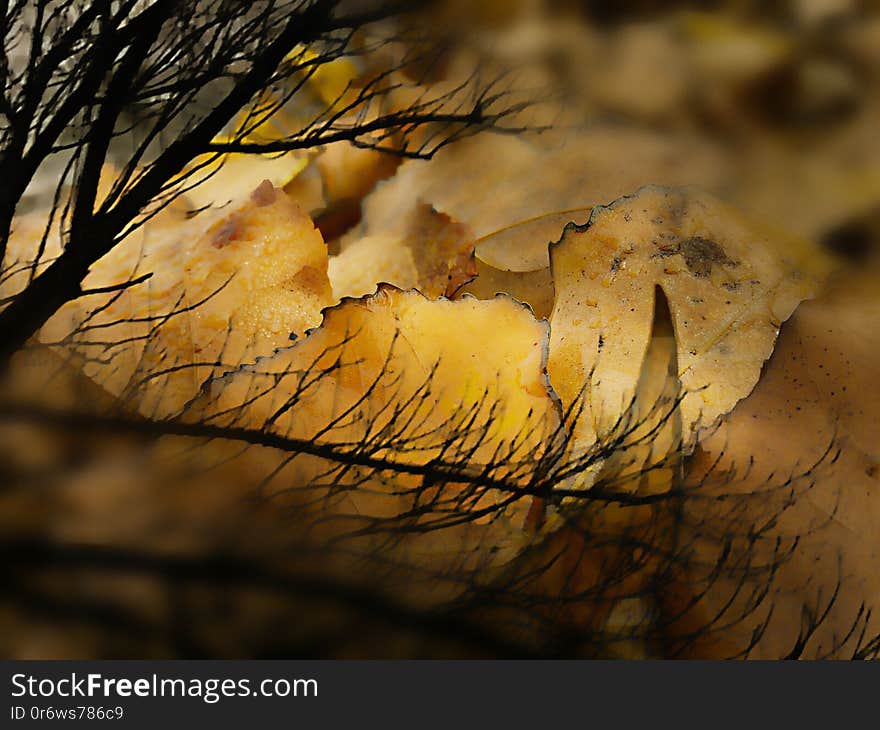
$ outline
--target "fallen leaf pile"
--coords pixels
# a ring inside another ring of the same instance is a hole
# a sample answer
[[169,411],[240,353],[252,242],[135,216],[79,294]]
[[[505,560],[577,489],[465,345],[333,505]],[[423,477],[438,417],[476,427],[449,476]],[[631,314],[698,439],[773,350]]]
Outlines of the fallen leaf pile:
[[[283,553],[282,567],[380,589],[423,611],[452,607],[485,625],[504,625],[528,647],[554,622],[598,639],[572,650],[576,655],[780,656],[799,646],[809,656],[841,656],[877,631],[877,539],[876,359],[876,266],[855,273],[818,243],[844,225],[862,232],[880,195],[871,155],[858,159],[878,111],[855,90],[880,76],[880,60],[854,28],[838,30],[834,53],[735,16],[684,13],[613,28],[514,22],[484,37],[475,30],[446,61],[439,88],[454,88],[472,56],[497,66],[521,52],[531,78],[569,94],[555,125],[539,134],[477,134],[443,147],[430,160],[404,160],[339,142],[306,154],[212,156],[194,161],[202,181],[134,230],[89,271],[82,296],[60,309],[20,355],[1,394],[18,409],[28,402],[122,419],[131,430],[153,439],[141,450],[123,441],[65,480],[67,524],[53,537],[201,556],[229,547]],[[37,209],[16,219],[0,293],[11,297],[64,246],[59,224]],[[310,81],[310,93],[331,109],[350,96],[365,72],[361,59],[336,65]],[[284,108],[268,119],[241,117],[233,127],[248,139],[276,139],[301,123],[302,108]],[[42,530],[32,495],[3,505],[4,523]],[[427,80],[390,93],[382,102],[402,109],[426,91]],[[3,432],[11,461],[24,459],[16,446],[42,437],[12,428]],[[785,109],[758,104],[778,83],[796,88]],[[240,610],[248,625],[273,612],[257,599]],[[828,138],[814,136],[810,124],[827,114],[839,120]],[[567,51],[560,70],[544,57],[551,37]],[[52,459],[72,447],[53,437],[40,445]],[[257,505],[246,523],[235,519],[247,500]],[[804,123],[797,135],[780,130],[795,117]],[[523,111],[544,123],[549,107]]]
[[[702,432],[752,390],[781,325],[801,299],[814,293],[824,272],[816,248],[764,233],[709,196],[689,189],[648,187],[605,207],[539,216],[483,237],[420,198],[399,229],[352,240],[333,258],[309,218],[289,196],[266,180],[228,211],[185,219],[171,210],[152,220],[94,268],[87,283],[97,288],[113,281],[135,282],[124,290],[71,303],[44,328],[39,338],[104,389],[143,415],[258,436],[256,450],[214,444],[203,446],[203,467],[249,478],[260,494],[312,521],[321,540],[350,538],[365,553],[379,550],[388,561],[448,576],[480,570],[485,580],[561,525],[572,495],[629,474],[619,489],[640,491],[632,481],[649,464],[692,450]],[[483,266],[498,272],[542,277],[512,288],[455,295],[463,283],[481,274],[474,266],[475,246]],[[670,384],[684,396],[665,403],[676,412],[677,429],[662,439],[650,424]],[[652,342],[655,288],[668,298],[674,335]],[[624,470],[605,445],[611,441],[633,461]],[[534,315],[539,303],[553,296],[548,320]],[[385,545],[394,525],[415,533]],[[569,495],[560,512],[552,506],[555,489]],[[669,474],[654,489],[671,489]]]

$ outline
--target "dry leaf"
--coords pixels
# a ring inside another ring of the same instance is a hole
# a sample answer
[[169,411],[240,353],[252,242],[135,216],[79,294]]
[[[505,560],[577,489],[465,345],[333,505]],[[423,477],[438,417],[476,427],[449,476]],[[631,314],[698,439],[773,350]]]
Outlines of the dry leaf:
[[440,150],[431,161],[407,161],[393,178],[380,184],[364,203],[364,218],[358,235],[369,235],[393,228],[404,214],[421,200],[469,227],[478,239],[555,211],[582,209],[592,205],[609,202],[645,184],[700,184],[711,189],[719,183],[721,163],[712,150],[694,140],[667,139],[650,132],[598,125],[564,135],[548,133],[535,139],[523,136],[479,135]]
[[681,410],[683,447],[692,448],[699,433],[751,391],[773,346],[779,327],[800,301],[814,293],[823,270],[820,252],[804,243],[777,240],[744,221],[737,213],[709,196],[692,190],[648,187],[607,207],[595,208],[587,226],[570,225],[550,251],[556,298],[551,320],[550,379],[566,407],[578,402],[583,390],[583,408],[576,429],[576,453],[618,428],[633,399],[650,338],[656,287],[661,287],[669,303],[677,347],[677,366],[682,389]]
[[387,548],[400,562],[466,570],[505,563],[531,539],[523,528],[532,498],[516,493],[534,481],[536,465],[557,447],[561,436],[558,403],[548,384],[545,369],[548,326],[507,296],[483,302],[470,297],[457,301],[427,299],[419,293],[382,286],[374,296],[347,300],[324,312],[324,323],[295,345],[213,382],[207,395],[191,411],[193,417],[213,425],[251,428],[306,444],[306,454],[282,463],[263,492],[317,509],[326,530],[344,535],[374,528],[385,542],[396,527],[407,527]]
[[401,289],[415,288],[427,297],[452,296],[476,275],[473,240],[465,227],[452,221],[447,215],[435,212],[429,205],[418,205],[402,222],[399,228],[385,233],[365,237],[352,243],[338,255],[330,259],[328,273],[336,302],[346,297],[357,297],[374,292],[379,283],[389,283]]
[[538,316],[548,317],[552,298],[547,250],[549,242],[558,238],[566,222],[585,222],[592,204],[611,200],[649,182],[699,182],[715,185],[721,164],[705,146],[672,142],[650,133],[598,125],[561,138],[551,134],[539,139],[484,134],[441,150],[431,161],[411,161],[402,165],[394,177],[382,183],[365,199],[362,223],[342,240],[343,250],[353,242],[399,228],[399,221],[420,204],[428,204],[468,227],[476,238],[477,278],[462,290],[481,298],[491,298],[497,292],[508,293],[531,306]]
[[515,224],[477,240],[475,248],[477,275],[474,280],[463,287],[462,292],[471,294],[481,299],[490,299],[498,293],[506,293],[529,305],[538,318],[549,318],[554,299],[554,288],[549,265],[549,244],[558,238],[565,225],[571,222],[587,222],[591,208],[549,214]]
[[548,319],[553,308],[554,292],[552,277],[549,268],[527,272],[503,271],[492,267],[477,258],[476,265],[476,278],[461,289],[461,295],[468,294],[487,301],[500,293],[509,295],[521,302],[527,304],[538,318]]
[[558,239],[561,232],[568,223],[587,223],[592,209],[588,207],[549,213],[518,222],[483,236],[476,243],[475,251],[477,258],[496,270],[514,272],[531,272],[548,269],[550,265],[549,252],[549,245]]
[[[698,621],[723,611],[726,619],[743,614],[754,591],[762,598],[756,607],[715,641],[710,637],[702,652],[709,655],[743,653],[750,645],[753,632],[770,616],[770,624],[749,656],[756,658],[778,658],[795,648],[807,607],[818,619],[827,607],[828,613],[804,648],[804,657],[849,657],[863,636],[869,639],[880,631],[877,616],[860,613],[860,608],[875,606],[880,598],[880,549],[877,538],[880,515],[880,433],[875,415],[880,404],[874,379],[880,370],[878,330],[874,325],[880,315],[877,263],[866,270],[841,273],[829,290],[818,299],[802,304],[786,327],[756,389],[724,419],[718,431],[701,444],[687,482],[703,497],[691,506],[690,528],[682,537],[700,547],[699,558],[711,564],[723,550],[713,535],[739,535],[751,566],[779,564],[773,573],[756,568],[747,576],[730,566],[697,605]],[[708,577],[694,570],[688,589],[695,595],[706,589]],[[794,550],[782,561],[779,556],[787,550]]]
[[43,329],[40,340],[80,354],[85,359],[84,371],[115,396],[134,399],[143,414],[163,416],[176,412],[197,393],[202,382],[211,375],[268,354],[320,321],[320,310],[330,303],[330,288],[326,273],[327,249],[307,214],[266,180],[253,193],[250,200],[222,218],[210,217],[182,220],[172,212],[148,222],[97,263],[83,284],[86,289],[115,286],[152,273],[151,277],[120,292],[83,297],[63,307]]
[[189,173],[193,175],[192,182],[187,183],[194,186],[186,191],[186,201],[192,210],[197,211],[207,208],[227,208],[231,205],[237,205],[247,199],[248,195],[265,180],[269,180],[276,187],[283,188],[292,183],[305,168],[309,161],[307,156],[295,153],[264,155],[230,153],[220,156],[214,156],[213,161],[203,160],[196,163],[205,166],[197,172]]

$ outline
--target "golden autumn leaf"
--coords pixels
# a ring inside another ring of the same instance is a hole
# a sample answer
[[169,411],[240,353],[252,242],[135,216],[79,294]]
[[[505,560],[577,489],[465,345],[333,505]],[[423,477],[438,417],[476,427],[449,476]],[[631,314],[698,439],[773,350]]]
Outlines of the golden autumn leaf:
[[598,439],[621,426],[621,421],[634,397],[654,318],[655,288],[660,287],[668,299],[675,335],[677,367],[682,390],[680,406],[684,449],[692,449],[699,434],[750,392],[758,378],[763,361],[770,355],[779,328],[801,300],[814,294],[824,270],[822,255],[807,243],[774,239],[710,196],[693,190],[648,187],[607,207],[596,208],[586,226],[570,225],[550,250],[556,300],[551,316],[550,379],[565,405],[583,404],[575,432],[576,450],[590,448]]
[[[694,502],[683,538],[692,541],[704,566],[714,561],[725,546],[720,537],[740,535],[738,548],[753,570],[744,574],[731,567],[712,583],[705,573],[694,568],[690,579],[692,595],[703,594],[691,614],[745,616],[702,649],[706,655],[734,655],[749,649],[753,632],[767,620],[771,621],[749,656],[756,658],[778,657],[797,646],[806,608],[816,616],[828,613],[804,645],[805,658],[844,657],[858,645],[861,635],[874,636],[878,630],[877,617],[863,612],[880,598],[880,551],[875,538],[880,517],[878,495],[880,455],[876,414],[878,395],[873,383],[880,350],[875,322],[880,317],[876,262],[862,271],[842,271],[823,295],[801,305],[787,325],[755,391],[724,418],[717,432],[703,441],[688,474],[688,488],[698,490],[703,499]],[[742,610],[756,594],[762,598],[749,612]]]
[[429,297],[451,296],[476,275],[473,241],[467,229],[429,206],[423,204],[413,209],[397,229],[353,241],[342,251],[330,259],[328,270],[334,297],[337,301],[346,297],[358,297],[375,291],[378,284],[387,283],[402,289],[414,288]]
[[331,294],[326,272],[327,248],[307,215],[267,180],[253,191],[252,198],[226,215],[185,218],[170,210],[150,221],[123,241],[95,266],[84,284],[88,290],[146,279],[114,293],[79,299],[63,307],[42,330],[41,341],[82,357],[84,372],[118,398],[133,399],[144,415],[170,416],[198,392],[202,382],[211,375],[268,354],[320,321],[320,309],[330,303]]
[[537,317],[547,319],[553,307],[553,283],[549,268],[525,272],[499,270],[477,259],[476,264],[476,277],[461,289],[461,295],[468,294],[481,299],[490,299],[499,293],[507,294],[528,305]]
[[553,306],[554,288],[549,265],[549,244],[558,238],[565,225],[571,222],[587,222],[591,208],[586,208],[547,214],[517,223],[479,238],[475,246],[477,277],[463,287],[462,292],[471,294],[481,299],[491,298],[497,293],[506,293],[529,305],[538,317],[548,319]]
[[[307,168],[315,154],[312,150],[261,154],[226,153],[205,155],[195,159],[184,174],[193,175],[194,180],[187,180],[186,197],[192,208],[220,207],[241,202],[265,179],[277,187],[295,186],[295,179]],[[308,123],[315,113],[302,101],[295,103],[287,102],[268,92],[248,112],[240,112],[230,125],[231,133],[217,136],[215,142],[265,143],[285,139]],[[307,48],[299,46],[289,53],[284,62],[302,66],[306,75],[307,87],[326,104],[333,105],[339,103],[359,74],[358,66],[352,58],[340,57],[330,61],[323,60]]]
[[526,136],[478,135],[440,150],[431,161],[407,161],[392,179],[381,183],[365,200],[360,234],[374,234],[392,227],[406,211],[421,201],[470,227],[477,239],[557,211],[578,210],[613,200],[645,184],[692,184],[715,188],[721,166],[713,149],[682,139],[665,139],[654,133],[598,124],[567,135],[548,133],[536,138]]
[[467,139],[439,151],[431,161],[406,161],[392,178],[378,184],[374,192],[364,198],[362,222],[343,238],[343,249],[353,241],[379,236],[400,227],[400,221],[423,203],[468,227],[475,239],[477,277],[461,291],[486,299],[501,291],[530,304],[538,316],[548,317],[553,297],[547,245],[558,238],[566,222],[586,222],[592,205],[610,201],[648,182],[684,183],[697,181],[713,188],[721,166],[714,152],[702,145],[666,140],[647,132],[597,125],[567,136],[549,133],[539,138],[487,135]]
[[549,212],[530,219],[522,220],[496,231],[486,234],[477,240],[475,251],[478,258],[489,266],[500,271],[521,272],[531,272],[548,269],[550,265],[549,250],[550,244],[558,239],[561,231],[569,223],[586,223],[589,218],[592,208],[586,207],[556,212]]
[[224,208],[241,203],[264,180],[268,180],[276,187],[283,188],[291,184],[306,167],[309,161],[305,155],[291,153],[259,155],[229,153],[222,156],[216,156],[216,161],[205,160],[204,168],[191,174],[195,177],[186,192],[186,201],[191,209],[197,211],[206,208]]
[[306,451],[294,460],[283,461],[263,491],[307,508],[313,504],[328,530],[353,534],[391,524],[406,526],[413,535],[401,537],[398,560],[418,563],[423,560],[474,567],[505,562],[531,539],[524,526],[532,500],[527,487],[536,483],[535,465],[553,453],[562,437],[559,406],[546,377],[548,326],[508,296],[482,301],[469,297],[456,301],[430,299],[418,293],[383,286],[373,296],[346,300],[325,311],[322,325],[291,346],[212,382],[187,416],[215,426],[252,429],[290,441]]

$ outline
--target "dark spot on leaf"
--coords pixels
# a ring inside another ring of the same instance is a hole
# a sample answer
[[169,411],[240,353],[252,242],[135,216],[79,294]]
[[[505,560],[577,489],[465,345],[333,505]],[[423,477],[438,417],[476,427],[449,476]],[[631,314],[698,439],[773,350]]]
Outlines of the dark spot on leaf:
[[729,258],[722,247],[714,241],[698,236],[686,239],[680,243],[678,252],[683,258],[688,268],[695,277],[707,277],[711,272],[713,264],[728,266],[733,266],[737,263]]

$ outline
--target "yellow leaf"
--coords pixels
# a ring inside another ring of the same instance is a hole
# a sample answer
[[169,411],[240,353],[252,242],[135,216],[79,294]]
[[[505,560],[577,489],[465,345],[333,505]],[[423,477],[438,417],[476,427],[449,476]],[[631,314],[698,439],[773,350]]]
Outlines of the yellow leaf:
[[413,210],[397,230],[362,238],[350,244],[338,255],[330,258],[329,275],[336,301],[346,297],[355,297],[374,292],[378,283],[388,283],[402,289],[414,288],[430,298],[453,295],[476,274],[474,263],[473,241],[466,228],[451,221],[448,216],[436,212],[430,206],[422,205]]
[[[861,608],[875,606],[880,598],[880,549],[876,535],[880,514],[880,430],[876,416],[880,401],[875,381],[880,365],[878,266],[875,262],[862,271],[842,271],[821,296],[800,306],[786,326],[754,392],[723,419],[718,431],[702,442],[690,468],[687,486],[701,495],[690,507],[682,537],[698,550],[687,584],[691,596],[701,596],[691,613],[701,622],[723,610],[725,618],[742,617],[723,634],[723,643],[708,643],[703,652],[710,655],[743,653],[752,643],[754,631],[770,620],[749,656],[755,658],[779,658],[796,645],[806,605],[818,617],[830,603],[830,608],[804,650],[804,658],[849,657],[861,638],[875,636],[880,629],[877,615],[860,613]],[[698,569],[699,564],[713,566],[728,549],[716,536],[725,536],[746,560],[748,572],[731,569],[714,578]],[[749,609],[750,596],[762,599]]]
[[772,349],[779,327],[801,300],[814,294],[827,265],[819,250],[803,242],[778,239],[746,222],[733,210],[705,194],[693,190],[648,187],[607,207],[595,208],[587,226],[568,225],[560,241],[551,246],[550,254],[555,290],[549,365],[552,383],[566,406],[581,402],[584,408],[575,430],[575,452],[584,451],[619,428],[634,398],[654,319],[655,287],[660,287],[668,299],[675,335],[677,367],[682,390],[680,407],[684,448],[691,449],[699,435],[752,390]]
[[191,410],[191,417],[216,425],[257,429],[308,445],[312,450],[283,466],[264,491],[298,505],[317,505],[321,523],[330,534],[352,534],[384,520],[386,538],[391,525],[405,526],[408,530],[387,547],[399,561],[436,565],[487,566],[505,563],[530,540],[523,527],[533,498],[517,493],[533,480],[536,461],[560,445],[560,412],[545,373],[548,326],[507,296],[488,301],[429,299],[418,293],[382,286],[374,296],[347,300],[325,311],[323,324],[291,347],[213,382],[204,398]]
[[320,321],[320,310],[330,302],[326,247],[307,214],[266,180],[246,203],[221,218],[203,214],[186,221],[171,211],[150,221],[119,244],[93,267],[83,286],[87,289],[118,285],[149,273],[152,277],[119,293],[81,298],[63,307],[40,333],[41,340],[85,357],[85,372],[115,396],[134,399],[143,414],[165,416],[175,412],[197,393],[202,382],[210,375],[269,354]]

